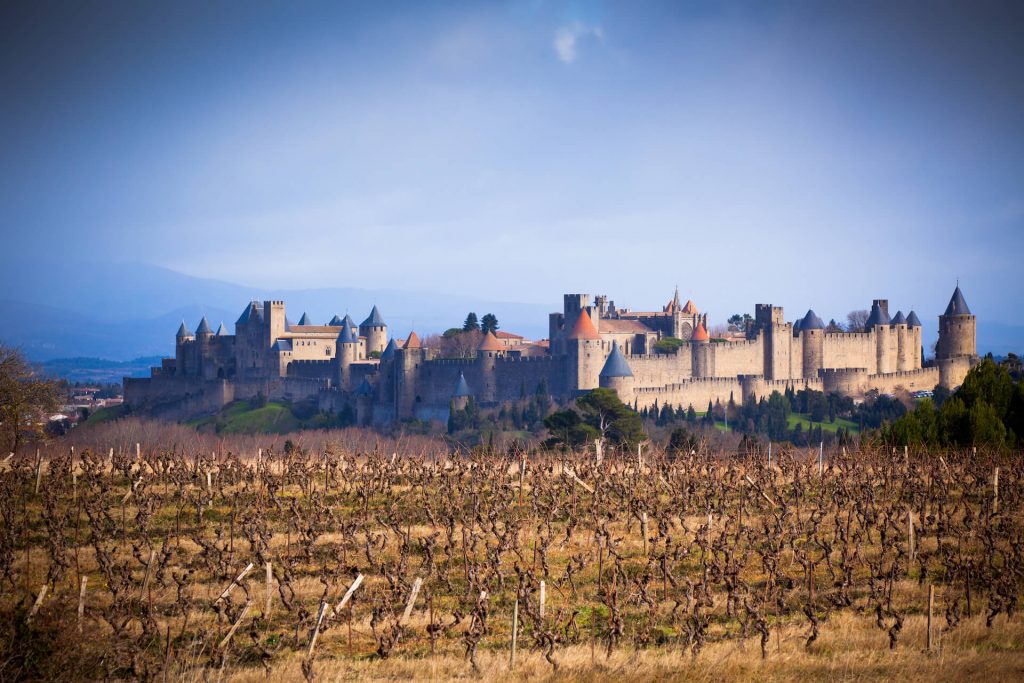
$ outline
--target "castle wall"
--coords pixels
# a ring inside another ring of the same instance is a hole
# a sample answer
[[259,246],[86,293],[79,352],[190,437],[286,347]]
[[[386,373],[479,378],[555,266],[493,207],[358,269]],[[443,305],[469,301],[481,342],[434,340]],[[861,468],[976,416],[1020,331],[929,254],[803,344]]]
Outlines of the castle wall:
[[938,366],[909,371],[900,371],[889,373],[872,375],[867,378],[867,388],[877,390],[882,393],[892,394],[901,389],[910,392],[924,390],[931,390],[940,383],[940,374]]
[[859,332],[857,333],[825,333],[823,346],[824,354],[823,368],[865,368],[869,374],[875,374],[877,366],[877,347],[874,332]]
[[742,374],[758,374],[763,372],[763,353],[762,341],[759,337],[753,340],[732,341],[713,343],[709,344],[709,357],[710,361],[709,376],[714,377],[728,377],[733,378]]

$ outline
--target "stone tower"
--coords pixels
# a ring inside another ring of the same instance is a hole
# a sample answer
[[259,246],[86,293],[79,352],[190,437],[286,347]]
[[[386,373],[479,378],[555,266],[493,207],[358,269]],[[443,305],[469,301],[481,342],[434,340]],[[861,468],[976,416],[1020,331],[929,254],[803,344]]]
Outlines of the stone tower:
[[892,373],[895,369],[890,362],[891,358],[889,351],[892,336],[891,321],[888,311],[888,300],[882,299],[877,299],[873,301],[871,310],[864,331],[873,333],[875,338],[876,374]]
[[954,389],[960,385],[970,368],[977,361],[976,346],[976,319],[970,310],[958,285],[957,285],[944,314],[939,316],[939,335],[936,350],[936,360],[940,373],[940,384],[949,389]]
[[186,343],[194,340],[194,337],[186,326],[183,320],[176,334],[176,372],[180,375],[185,375],[187,372],[187,348]]
[[339,389],[348,390],[352,389],[351,374],[351,367],[358,359],[358,353],[359,341],[352,326],[345,324],[337,337],[336,349],[337,378]]
[[706,328],[702,322],[698,322],[697,326],[694,330],[690,338],[690,347],[692,355],[692,375],[696,378],[701,378],[710,377],[712,374],[710,354],[710,338]]
[[825,324],[810,308],[800,323],[799,331],[802,347],[802,375],[805,380],[817,379],[819,370],[824,367],[824,344]]
[[763,351],[764,355],[763,372],[765,380],[788,379],[793,377],[791,352],[792,336],[792,328],[784,320],[784,308],[768,304],[756,304],[755,309],[755,323],[753,335],[759,334],[763,336]]
[[479,376],[482,383],[480,390],[479,399],[481,403],[497,402],[497,389],[496,366],[497,359],[504,354],[505,349],[492,332],[488,331],[484,337],[477,351],[476,363],[479,369]]
[[368,317],[359,325],[359,335],[366,339],[366,352],[368,356],[372,353],[383,353],[388,340],[387,333],[387,326],[376,305],[374,305]]
[[455,410],[463,410],[467,407],[470,396],[472,396],[472,392],[462,372],[460,372],[457,382],[452,395],[452,405]]
[[566,339],[569,371],[568,384],[570,391],[587,391],[598,387],[600,371],[605,361],[602,344],[598,333],[591,320],[589,313],[584,308],[579,311],[572,328]]
[[612,389],[624,403],[631,404],[633,399],[635,383],[633,374],[626,359],[619,349],[617,343],[613,342],[612,349],[599,375],[599,387]]

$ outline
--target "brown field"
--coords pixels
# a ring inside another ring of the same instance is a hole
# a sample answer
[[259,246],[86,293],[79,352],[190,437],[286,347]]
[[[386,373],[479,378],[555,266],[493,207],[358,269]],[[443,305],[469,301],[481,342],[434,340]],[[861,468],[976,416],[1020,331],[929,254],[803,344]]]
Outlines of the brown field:
[[[154,679],[159,680],[625,679],[634,680],[1021,680],[1024,676],[1024,624],[1016,610],[1024,575],[1022,462],[1019,454],[850,451],[829,454],[819,471],[816,452],[776,452],[771,470],[763,453],[699,455],[670,459],[664,453],[585,455],[532,452],[451,456],[428,439],[384,440],[358,432],[306,435],[299,445],[310,450],[283,454],[281,441],[251,437],[227,442],[139,423],[101,428],[5,460],[0,471],[0,631],[0,680]],[[333,610],[358,575],[364,579],[344,608]],[[519,615],[514,669],[511,662],[514,614]]]

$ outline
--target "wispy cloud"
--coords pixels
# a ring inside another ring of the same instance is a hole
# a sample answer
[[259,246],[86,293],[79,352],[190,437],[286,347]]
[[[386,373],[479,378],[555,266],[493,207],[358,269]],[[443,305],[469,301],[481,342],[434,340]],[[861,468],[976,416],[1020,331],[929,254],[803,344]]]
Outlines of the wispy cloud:
[[588,36],[592,36],[599,39],[603,37],[602,28],[589,26],[576,21],[575,23],[559,28],[555,35],[553,46],[559,60],[565,63],[573,63],[577,57],[577,48],[579,40]]

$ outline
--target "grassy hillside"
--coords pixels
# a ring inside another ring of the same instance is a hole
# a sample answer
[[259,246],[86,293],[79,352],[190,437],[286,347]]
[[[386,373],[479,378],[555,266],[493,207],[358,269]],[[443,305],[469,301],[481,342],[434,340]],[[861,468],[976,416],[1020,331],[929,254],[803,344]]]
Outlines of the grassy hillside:
[[282,434],[302,429],[318,429],[347,426],[352,421],[341,415],[316,412],[309,407],[297,407],[287,402],[268,402],[262,405],[255,405],[247,401],[237,401],[228,405],[217,414],[190,421],[187,424],[201,431],[211,431],[220,434]]

